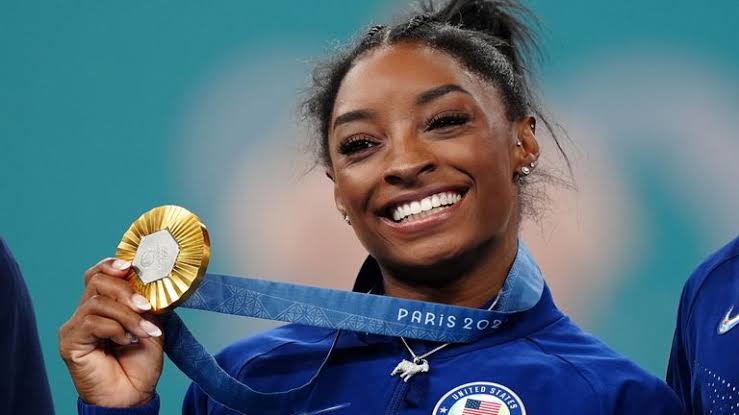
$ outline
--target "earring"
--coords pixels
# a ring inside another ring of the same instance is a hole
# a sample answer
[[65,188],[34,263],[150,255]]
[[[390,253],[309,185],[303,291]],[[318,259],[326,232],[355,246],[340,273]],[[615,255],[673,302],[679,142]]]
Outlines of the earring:
[[535,125],[534,123],[530,123],[530,129],[533,131],[535,131]]
[[535,168],[536,164],[536,161],[532,161],[530,164],[531,169]]
[[522,147],[522,143],[519,139],[519,141],[517,141],[515,145],[518,147]]
[[351,225],[351,222],[349,216],[346,214],[344,214],[343,217],[344,221],[349,225]]
[[521,169],[522,174],[525,176],[529,175],[531,171],[529,167],[525,166],[524,165]]

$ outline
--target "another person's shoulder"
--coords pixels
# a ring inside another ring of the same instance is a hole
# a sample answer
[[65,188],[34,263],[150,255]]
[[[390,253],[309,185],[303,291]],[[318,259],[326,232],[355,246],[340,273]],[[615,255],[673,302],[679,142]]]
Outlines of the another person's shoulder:
[[651,414],[682,414],[683,410],[676,396],[664,382],[646,371],[629,359],[612,349],[599,339],[583,330],[568,318],[564,318],[540,333],[533,340],[544,353],[556,356],[563,364],[571,366],[597,397],[601,405],[601,412],[605,414],[628,413],[640,408]]
[[[17,262],[2,237],[0,237],[0,314],[7,315],[12,312],[20,316],[25,320],[29,314],[33,312],[31,301],[28,291]],[[12,319],[7,320],[12,322]]]
[[15,285],[20,278],[20,272],[17,264],[10,250],[1,236],[0,238],[0,275],[7,275],[4,280],[3,284],[11,284]]
[[691,275],[685,284],[681,301],[683,307],[690,309],[693,302],[700,292],[705,288],[707,284],[720,287],[734,279],[739,277],[739,237],[737,237],[707,257],[695,270]]
[[282,356],[296,350],[306,351],[313,349],[326,350],[326,344],[332,340],[336,332],[335,330],[319,328],[297,324],[287,324],[271,330],[234,342],[218,353],[216,357],[220,365],[229,373],[236,374],[251,361],[257,358],[274,357]]

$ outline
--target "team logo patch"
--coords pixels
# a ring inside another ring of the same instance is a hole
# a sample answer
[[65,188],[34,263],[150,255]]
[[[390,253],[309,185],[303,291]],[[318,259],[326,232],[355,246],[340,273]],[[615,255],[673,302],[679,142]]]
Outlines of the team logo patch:
[[510,389],[500,384],[489,382],[473,382],[458,386],[445,394],[438,402],[431,415],[526,415],[525,407],[519,397]]

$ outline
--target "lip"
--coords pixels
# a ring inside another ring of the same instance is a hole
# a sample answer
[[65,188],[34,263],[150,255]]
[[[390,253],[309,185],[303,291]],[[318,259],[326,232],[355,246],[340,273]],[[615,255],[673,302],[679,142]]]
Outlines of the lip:
[[[400,200],[394,204],[388,203],[386,212],[393,206],[410,201],[417,200],[424,197],[438,193],[447,192],[456,192],[461,194],[462,198],[456,203],[446,208],[433,213],[426,217],[409,222],[396,222],[386,216],[381,216],[381,222],[395,231],[402,233],[416,233],[426,231],[442,224],[448,221],[464,203],[467,197],[467,188],[457,187],[447,187],[434,188],[430,193],[425,191],[416,193],[413,198],[407,199],[405,195],[393,200]],[[419,199],[417,195],[421,195]]]

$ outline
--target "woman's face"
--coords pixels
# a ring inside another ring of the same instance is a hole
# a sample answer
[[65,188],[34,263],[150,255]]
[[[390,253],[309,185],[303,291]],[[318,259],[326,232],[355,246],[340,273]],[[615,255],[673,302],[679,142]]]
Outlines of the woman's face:
[[[328,173],[334,181],[336,203],[340,212],[347,214],[360,241],[382,266],[405,270],[428,269],[463,258],[509,236],[516,234],[518,223],[517,186],[514,179],[516,170],[534,160],[539,151],[529,124],[532,118],[511,122],[496,88],[464,68],[450,55],[412,42],[377,48],[359,59],[343,80],[337,95],[329,128],[329,149],[332,163]],[[525,145],[515,146],[520,139]]]

